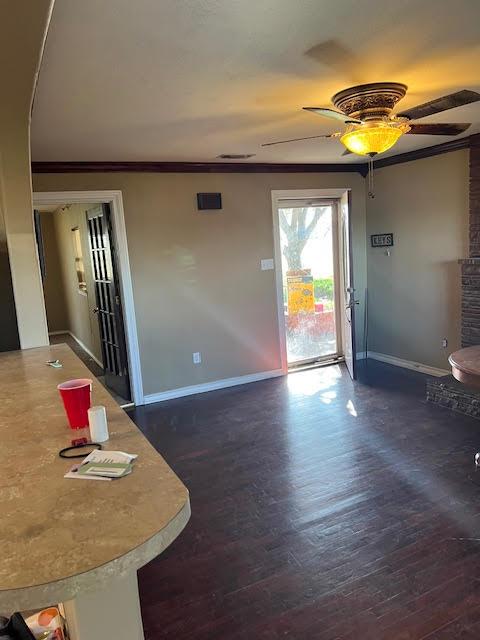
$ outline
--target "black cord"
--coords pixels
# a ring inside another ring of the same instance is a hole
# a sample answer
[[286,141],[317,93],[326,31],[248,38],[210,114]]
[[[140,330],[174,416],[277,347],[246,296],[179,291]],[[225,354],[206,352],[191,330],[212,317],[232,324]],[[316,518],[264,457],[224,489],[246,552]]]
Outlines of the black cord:
[[65,455],[70,451],[75,451],[89,447],[94,447],[95,449],[102,450],[102,445],[99,443],[86,443],[81,445],[70,446],[60,450],[59,455],[61,458],[70,459],[83,458],[87,456],[92,451],[88,451],[80,454],[72,455]]

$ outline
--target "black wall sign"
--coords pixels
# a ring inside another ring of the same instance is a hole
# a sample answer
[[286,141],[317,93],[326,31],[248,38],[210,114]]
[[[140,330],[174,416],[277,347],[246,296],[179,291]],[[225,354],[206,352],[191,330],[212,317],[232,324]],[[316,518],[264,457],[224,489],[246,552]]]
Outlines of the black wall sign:
[[393,233],[387,233],[385,234],[377,234],[371,235],[371,247],[390,247],[394,245],[393,237]]

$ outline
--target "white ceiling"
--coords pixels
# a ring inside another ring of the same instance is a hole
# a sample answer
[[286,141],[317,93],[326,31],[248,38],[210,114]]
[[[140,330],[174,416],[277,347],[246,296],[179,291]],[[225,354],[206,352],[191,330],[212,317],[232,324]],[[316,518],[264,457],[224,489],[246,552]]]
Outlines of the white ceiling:
[[[326,133],[338,130],[336,123],[300,110],[302,106],[329,106],[330,98],[337,90],[362,82],[395,81],[406,83],[410,89],[399,110],[463,88],[480,91],[479,0],[317,0],[77,0],[56,0],[34,105],[32,129],[33,160],[178,161],[214,161],[220,153],[256,153],[250,162],[356,162],[358,157],[341,158],[343,148],[338,140],[318,140],[261,148],[263,142]],[[480,102],[426,118],[422,122],[474,122],[466,135],[480,131]],[[391,154],[445,142],[452,137],[404,136]]]

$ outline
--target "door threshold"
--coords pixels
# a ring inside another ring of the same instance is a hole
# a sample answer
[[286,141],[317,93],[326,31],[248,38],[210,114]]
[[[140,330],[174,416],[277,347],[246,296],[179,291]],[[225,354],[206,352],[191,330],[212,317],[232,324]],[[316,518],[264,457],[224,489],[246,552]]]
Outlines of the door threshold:
[[301,371],[339,364],[345,361],[344,356],[337,356],[330,358],[326,359],[318,360],[311,362],[292,366],[288,368],[288,374],[296,372]]

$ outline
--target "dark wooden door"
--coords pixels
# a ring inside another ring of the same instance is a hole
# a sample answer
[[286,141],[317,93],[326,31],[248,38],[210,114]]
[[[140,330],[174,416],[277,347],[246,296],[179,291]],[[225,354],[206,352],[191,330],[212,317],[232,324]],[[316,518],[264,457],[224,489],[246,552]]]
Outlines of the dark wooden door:
[[117,268],[110,213],[110,208],[106,203],[87,211],[87,222],[92,265],[93,278],[95,285],[96,313],[98,318],[103,362],[106,385],[127,401],[131,399],[122,306]]

